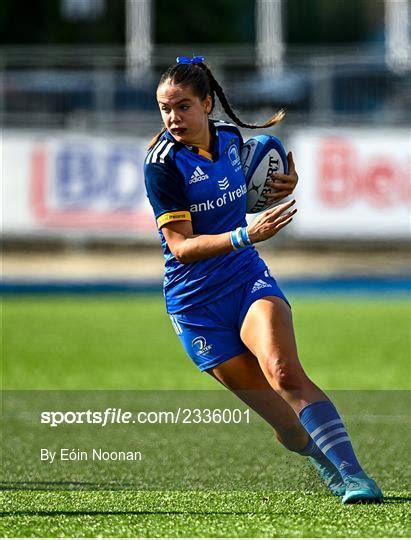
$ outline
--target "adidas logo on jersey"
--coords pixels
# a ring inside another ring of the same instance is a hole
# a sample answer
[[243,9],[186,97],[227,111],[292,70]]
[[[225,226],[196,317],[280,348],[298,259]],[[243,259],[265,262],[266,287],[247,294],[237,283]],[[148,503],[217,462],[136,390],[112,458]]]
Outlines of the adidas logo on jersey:
[[259,290],[270,286],[268,283],[261,279],[260,279],[255,282],[251,291],[251,293],[253,293]]
[[196,183],[205,180],[209,179],[209,175],[208,175],[198,166],[197,166],[190,178],[189,183],[190,184]]

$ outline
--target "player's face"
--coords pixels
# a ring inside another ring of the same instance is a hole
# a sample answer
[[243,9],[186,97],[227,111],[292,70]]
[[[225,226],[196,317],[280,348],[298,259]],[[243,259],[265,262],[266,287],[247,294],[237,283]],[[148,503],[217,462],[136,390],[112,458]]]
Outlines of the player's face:
[[203,101],[193,94],[191,87],[165,83],[157,89],[157,98],[159,105],[163,122],[166,128],[173,136],[177,141],[187,145],[193,145],[202,146],[208,139],[208,116],[211,110],[211,97],[209,96]]

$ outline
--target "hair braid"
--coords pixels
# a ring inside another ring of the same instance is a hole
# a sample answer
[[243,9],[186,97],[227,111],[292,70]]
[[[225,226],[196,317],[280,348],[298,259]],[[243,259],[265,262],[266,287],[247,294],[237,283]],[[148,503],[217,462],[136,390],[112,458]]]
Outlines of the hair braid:
[[210,82],[210,86],[212,94],[213,107],[215,102],[214,93],[216,93],[223,108],[226,113],[238,126],[251,129],[264,128],[270,127],[280,122],[285,117],[285,108],[281,109],[263,124],[249,124],[242,121],[235,113],[232,109],[226,97],[222,88],[208,67],[203,62],[198,64],[205,72]]
[[[215,78],[208,66],[204,62],[193,64],[186,64],[178,63],[168,68],[161,77],[159,82],[159,86],[167,82],[171,82],[172,84],[190,87],[194,95],[202,101],[210,94],[212,102],[211,113],[215,105],[216,94],[225,112],[238,126],[251,129],[266,128],[273,126],[282,120],[285,114],[285,110],[281,109],[263,124],[250,124],[242,121],[233,110],[226,97],[222,88]],[[157,143],[162,134],[167,130],[164,126],[163,128],[151,141],[149,145],[149,150]]]

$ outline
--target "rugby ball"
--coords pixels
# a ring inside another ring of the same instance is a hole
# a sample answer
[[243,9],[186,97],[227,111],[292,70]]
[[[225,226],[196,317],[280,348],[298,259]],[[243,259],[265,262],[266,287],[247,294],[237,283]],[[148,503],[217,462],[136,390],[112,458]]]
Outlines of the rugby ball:
[[275,172],[288,174],[288,164],[286,152],[280,140],[274,136],[266,135],[258,135],[248,140],[243,146],[241,154],[241,162],[245,177],[247,190],[247,213],[257,213],[285,201],[283,200],[272,203],[268,203],[265,196],[269,192],[274,190],[265,184]]

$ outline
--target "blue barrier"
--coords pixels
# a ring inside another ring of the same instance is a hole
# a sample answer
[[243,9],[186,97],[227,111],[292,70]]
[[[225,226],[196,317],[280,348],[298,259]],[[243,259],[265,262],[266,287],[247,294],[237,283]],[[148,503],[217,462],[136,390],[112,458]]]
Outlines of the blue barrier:
[[[411,275],[399,276],[346,276],[342,275],[330,277],[304,277],[278,279],[279,284],[287,295],[347,295],[354,296],[371,295],[375,296],[386,295],[407,296],[411,294]],[[148,294],[162,294],[162,285],[160,281],[146,280],[56,280],[51,279],[43,280],[29,280],[4,278],[0,282],[0,295],[20,295],[65,294],[72,295],[129,294],[133,295]]]

